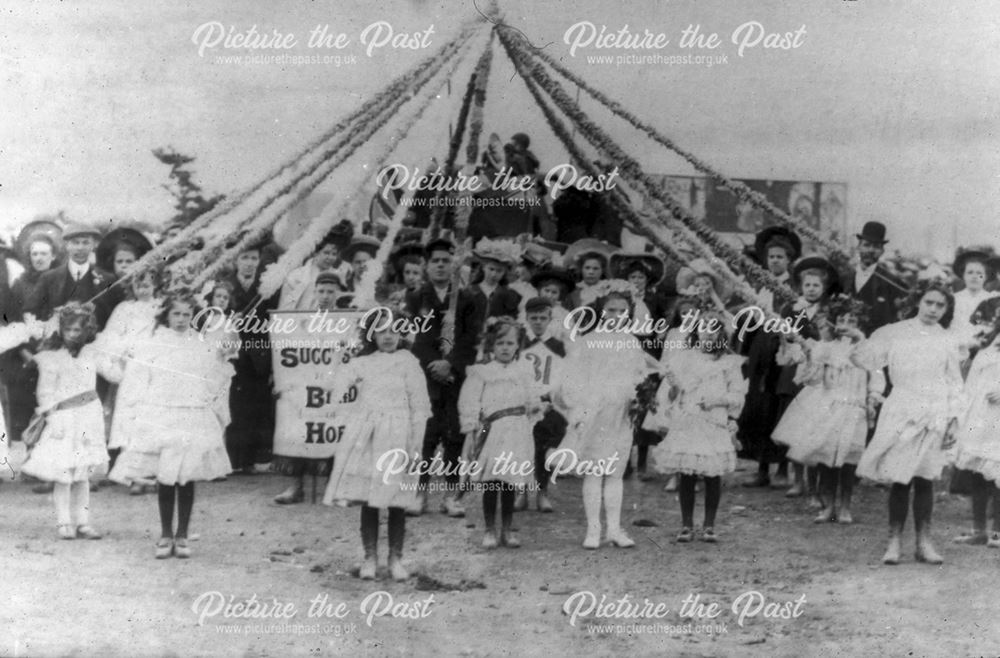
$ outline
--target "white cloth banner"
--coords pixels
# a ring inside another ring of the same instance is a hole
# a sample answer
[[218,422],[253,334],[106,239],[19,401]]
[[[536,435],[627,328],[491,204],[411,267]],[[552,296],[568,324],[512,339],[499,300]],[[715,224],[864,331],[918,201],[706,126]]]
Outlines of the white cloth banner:
[[[274,389],[278,394],[273,452],[279,456],[323,459],[333,456],[340,441],[345,434],[357,394],[355,387],[334,386],[336,372],[343,364],[348,351],[359,342],[358,324],[363,311],[277,311],[271,312],[271,331]],[[338,394],[333,388],[342,389]]]

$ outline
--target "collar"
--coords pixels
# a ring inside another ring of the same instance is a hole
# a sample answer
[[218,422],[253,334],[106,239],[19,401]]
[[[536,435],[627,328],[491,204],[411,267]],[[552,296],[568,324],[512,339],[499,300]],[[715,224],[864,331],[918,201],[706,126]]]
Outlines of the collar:
[[73,261],[69,261],[68,266],[69,272],[74,279],[78,279],[87,273],[90,268],[89,263],[81,265]]
[[866,268],[861,265],[860,260],[858,264],[856,270],[858,274],[868,276],[872,275],[879,264],[878,261]]
[[528,339],[528,345],[533,345],[537,343],[544,343],[550,339],[555,337],[552,332],[551,325],[551,321],[548,327],[547,326],[544,332],[539,336],[530,336]]

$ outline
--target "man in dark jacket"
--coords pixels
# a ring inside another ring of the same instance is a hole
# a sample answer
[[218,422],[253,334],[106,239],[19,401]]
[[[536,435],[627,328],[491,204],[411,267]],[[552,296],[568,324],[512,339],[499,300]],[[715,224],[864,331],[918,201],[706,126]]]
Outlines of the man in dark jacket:
[[879,262],[885,248],[886,227],[878,222],[869,222],[864,225],[861,233],[856,236],[859,241],[859,264],[856,270],[842,277],[842,288],[848,294],[865,303],[868,308],[868,321],[861,328],[867,337],[877,329],[898,320],[898,303],[907,296],[909,291],[904,283]]
[[[429,242],[425,249],[427,261],[427,281],[420,289],[406,293],[405,309],[414,318],[421,317],[429,330],[417,334],[411,351],[418,359],[426,375],[433,416],[428,420],[423,446],[423,458],[427,463],[433,456],[438,444],[442,443],[444,463],[449,472],[445,479],[449,488],[441,507],[442,511],[453,517],[464,517],[464,510],[457,500],[457,487],[461,477],[455,472],[462,450],[464,438],[460,430],[458,411],[458,398],[466,367],[474,362],[476,353],[476,342],[483,323],[476,302],[466,290],[459,291],[454,323],[454,338],[452,346],[446,345],[442,335],[443,321],[449,308],[452,291],[455,247],[449,240],[440,239]],[[425,468],[421,471],[420,513],[426,509],[428,475]]]
[[68,257],[67,262],[43,273],[26,300],[24,312],[34,314],[39,320],[47,320],[52,316],[54,309],[70,301],[87,302],[93,300],[99,330],[103,330],[113,310],[124,298],[124,289],[120,286],[113,286],[116,280],[114,275],[99,268],[90,262],[91,256],[102,234],[94,228],[73,224],[64,231],[63,238]]

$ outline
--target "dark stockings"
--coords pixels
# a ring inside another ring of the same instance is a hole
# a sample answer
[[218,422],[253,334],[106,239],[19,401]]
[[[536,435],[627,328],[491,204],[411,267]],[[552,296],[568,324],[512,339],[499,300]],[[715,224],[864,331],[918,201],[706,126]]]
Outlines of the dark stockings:
[[[361,536],[366,558],[376,556],[379,530],[379,508],[363,505],[361,509]],[[388,507],[388,538],[390,557],[401,557],[405,538],[405,509],[398,507]]]
[[[194,502],[194,482],[190,482],[184,485],[168,485],[160,484],[158,488],[158,503],[161,522],[161,536],[165,538],[187,538],[189,525]],[[175,499],[177,504],[178,520],[176,534],[173,529],[173,522]]]
[[985,533],[988,506],[991,498],[993,502],[993,511],[992,532],[1000,532],[1000,490],[995,483],[987,480],[979,473],[975,473],[972,485],[972,494],[971,499],[972,503],[973,523],[974,528],[977,533]]
[[[682,515],[682,526],[686,528],[692,528],[696,494],[695,490],[698,476],[685,474],[681,474],[678,491]],[[705,477],[705,503],[704,528],[713,528],[721,496],[721,477]]]
[[509,529],[512,524],[515,496],[515,489],[514,485],[497,481],[486,482],[487,489],[483,493],[483,511],[486,530],[495,530],[496,505],[499,492],[501,512],[501,523],[503,529]]
[[841,467],[835,468],[820,464],[814,470],[818,471],[818,488],[824,508],[833,505],[837,498],[838,486],[840,493],[840,507],[849,509],[851,504],[856,468],[855,464],[846,464]]
[[913,478],[910,483],[906,484],[893,483],[890,490],[889,499],[889,518],[890,526],[893,530],[901,532],[905,525],[907,515],[911,483],[914,491],[913,500],[913,512],[915,528],[918,533],[923,531],[930,521],[933,509],[933,485],[931,481],[923,478]]

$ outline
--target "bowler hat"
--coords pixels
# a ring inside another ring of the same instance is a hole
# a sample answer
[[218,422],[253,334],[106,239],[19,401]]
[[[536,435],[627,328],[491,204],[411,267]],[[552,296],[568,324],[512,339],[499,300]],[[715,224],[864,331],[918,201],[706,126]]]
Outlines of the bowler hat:
[[886,226],[879,222],[871,221],[864,224],[861,233],[855,235],[860,240],[864,240],[872,243],[881,244],[885,244],[889,241],[885,238],[886,234]]

